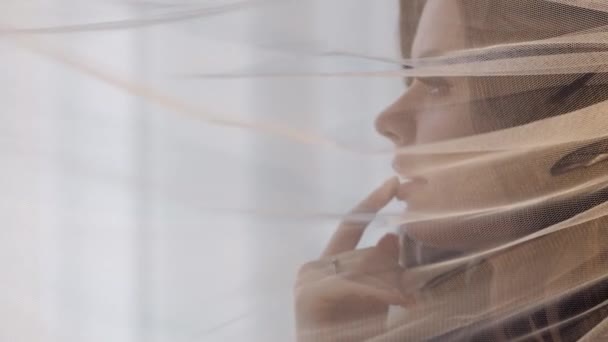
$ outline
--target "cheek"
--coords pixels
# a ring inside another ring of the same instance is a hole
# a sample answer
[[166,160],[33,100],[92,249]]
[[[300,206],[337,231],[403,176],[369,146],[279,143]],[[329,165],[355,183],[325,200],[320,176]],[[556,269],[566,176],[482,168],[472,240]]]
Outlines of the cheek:
[[434,96],[427,91],[421,91],[420,102],[422,105],[416,113],[416,121],[417,125],[416,140],[417,144],[431,143],[439,141],[453,139],[476,134],[476,130],[473,121],[470,86],[468,81],[464,79],[454,79],[449,81],[451,85],[448,93],[438,96]]
[[470,105],[466,103],[456,103],[458,104],[435,106],[424,108],[417,118],[417,127],[416,144],[430,143],[443,140],[458,138],[475,134],[475,131],[470,110]]

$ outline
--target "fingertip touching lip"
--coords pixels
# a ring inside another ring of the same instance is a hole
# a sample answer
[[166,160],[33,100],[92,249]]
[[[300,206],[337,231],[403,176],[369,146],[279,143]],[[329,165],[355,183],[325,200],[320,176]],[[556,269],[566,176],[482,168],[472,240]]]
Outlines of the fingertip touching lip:
[[397,190],[396,198],[401,201],[407,201],[409,194],[413,191],[418,187],[423,186],[429,182],[423,177],[416,177],[408,178],[404,181],[400,178],[400,184]]
[[393,160],[392,167],[398,178],[401,183],[411,182],[422,183],[427,183],[427,179],[421,176],[413,174],[409,172],[403,167],[403,163],[399,163],[399,162],[397,159]]
[[395,158],[392,163],[392,168],[397,175],[398,175],[399,179],[401,182],[405,182],[410,181],[416,178],[423,178],[419,176],[412,173],[411,170],[408,170],[408,163],[401,159],[397,158]]

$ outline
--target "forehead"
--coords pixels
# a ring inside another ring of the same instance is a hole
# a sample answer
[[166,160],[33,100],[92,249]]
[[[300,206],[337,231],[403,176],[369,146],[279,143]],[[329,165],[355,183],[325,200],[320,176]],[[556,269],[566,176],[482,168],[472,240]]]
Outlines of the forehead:
[[432,0],[428,0],[422,12],[414,41],[412,47],[412,57],[416,58],[440,55],[460,50],[466,47],[465,25],[458,1]]

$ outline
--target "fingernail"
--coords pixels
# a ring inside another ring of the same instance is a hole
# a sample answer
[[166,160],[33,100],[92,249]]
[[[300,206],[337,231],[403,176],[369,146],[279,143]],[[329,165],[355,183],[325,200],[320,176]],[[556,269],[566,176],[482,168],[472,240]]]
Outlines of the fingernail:
[[399,185],[400,184],[399,179],[397,176],[393,176],[384,182],[381,188],[394,189],[396,189]]
[[378,188],[376,193],[380,192],[386,197],[388,201],[394,197],[400,184],[398,177],[394,176],[385,181],[382,185]]
[[396,198],[401,201],[407,201],[410,193],[414,192],[418,189],[425,186],[429,182],[425,178],[418,177],[410,179],[410,180],[400,184],[399,185],[396,191]]
[[403,295],[401,296],[402,300],[401,302],[403,307],[413,307],[417,305],[417,302],[415,296],[411,295],[403,296]]
[[390,233],[385,235],[378,241],[377,246],[379,249],[393,257],[398,257],[399,253],[399,238],[396,234]]

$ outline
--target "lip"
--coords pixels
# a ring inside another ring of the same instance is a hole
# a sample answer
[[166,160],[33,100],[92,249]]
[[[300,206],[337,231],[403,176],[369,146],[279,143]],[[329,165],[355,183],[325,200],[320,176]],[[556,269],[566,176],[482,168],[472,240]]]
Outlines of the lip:
[[392,167],[398,177],[400,182],[400,186],[397,190],[396,198],[401,201],[407,201],[409,194],[416,190],[415,189],[428,183],[428,181],[425,177],[410,175],[403,169],[403,163],[399,163],[399,159],[395,158],[392,163]]
[[413,177],[409,178],[400,184],[397,190],[396,198],[401,201],[407,201],[410,194],[418,188],[428,183],[426,179],[422,177]]
[[405,182],[410,181],[416,178],[423,178],[412,174],[408,169],[407,171],[407,164],[405,161],[398,158],[395,158],[392,163],[392,168],[398,176],[400,180],[400,181]]

